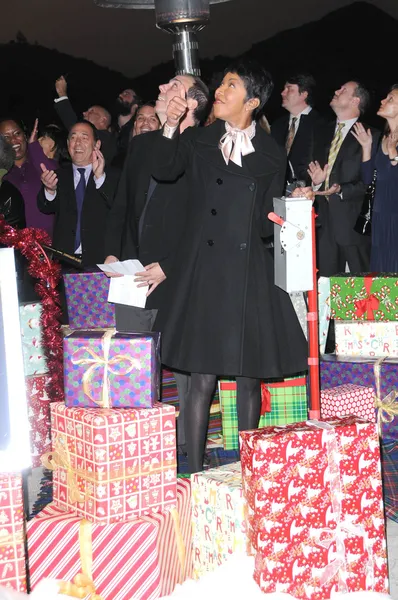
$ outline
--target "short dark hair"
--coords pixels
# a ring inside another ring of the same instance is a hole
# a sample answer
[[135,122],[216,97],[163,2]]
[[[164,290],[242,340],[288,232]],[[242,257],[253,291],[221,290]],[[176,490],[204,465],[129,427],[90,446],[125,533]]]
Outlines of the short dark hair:
[[89,121],[82,119],[84,120],[80,120],[73,124],[71,128],[68,133],[68,141],[71,133],[71,131],[76,125],[83,124],[88,125],[91,129],[93,133],[95,143],[99,140],[99,136],[98,131],[94,125]]
[[197,106],[194,111],[193,115],[196,124],[204,123],[208,115],[209,109],[209,101],[210,95],[209,90],[206,84],[198,77],[192,75],[193,82],[192,86],[188,89],[187,96],[189,98],[191,98],[197,101]]
[[8,172],[14,165],[15,157],[15,153],[11,145],[7,142],[6,138],[2,135],[0,135],[0,169],[4,169]]
[[67,136],[65,130],[61,129],[58,125],[54,124],[49,124],[39,128],[39,133],[38,137],[47,137],[51,138],[54,142],[54,151],[55,149],[54,159],[58,161],[67,160],[69,159],[69,156],[67,148]]
[[366,112],[370,104],[370,93],[361,82],[354,80],[355,85],[356,83],[356,88],[354,92],[354,96],[360,99],[358,106],[361,116]]
[[11,115],[7,115],[5,116],[0,118],[0,125],[5,122],[14,122],[21,130],[24,134],[26,137],[27,135],[27,130],[26,126],[22,120]]
[[241,58],[230,64],[224,71],[224,76],[228,73],[235,73],[243,80],[247,95],[247,100],[254,98],[259,99],[259,105],[253,112],[253,117],[256,118],[268,100],[273,90],[274,85],[270,74],[261,64],[256,61],[251,59]]
[[299,93],[307,92],[306,102],[309,106],[313,106],[314,100],[314,93],[316,85],[316,81],[312,75],[308,73],[299,73],[295,74],[290,74],[286,79],[286,83],[298,86]]

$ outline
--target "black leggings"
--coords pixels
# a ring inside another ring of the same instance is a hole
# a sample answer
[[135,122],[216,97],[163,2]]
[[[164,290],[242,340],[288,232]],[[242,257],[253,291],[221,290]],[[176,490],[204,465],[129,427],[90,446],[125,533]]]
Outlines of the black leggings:
[[[188,466],[191,473],[197,472],[202,470],[208,427],[210,406],[217,380],[216,375],[212,375],[192,373],[191,378],[191,388],[187,400],[185,412],[185,427],[188,455]],[[237,403],[238,425],[239,431],[257,428],[260,416],[261,406],[261,380],[244,377],[237,377]]]

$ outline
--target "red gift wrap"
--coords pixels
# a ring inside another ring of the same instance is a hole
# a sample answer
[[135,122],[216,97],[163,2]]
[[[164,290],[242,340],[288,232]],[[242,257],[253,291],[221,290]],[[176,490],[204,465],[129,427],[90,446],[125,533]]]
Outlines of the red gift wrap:
[[22,481],[20,474],[11,474],[1,473],[0,479],[0,586],[4,586],[9,587],[21,592],[26,591],[25,552],[24,545],[24,523]]
[[345,384],[321,391],[321,418],[327,420],[331,418],[353,415],[372,422],[376,422],[375,401],[375,395],[373,387],[368,387],[352,384]]
[[160,573],[160,597],[167,596],[173,592],[177,584],[181,584],[187,579],[192,578],[192,524],[191,485],[188,479],[179,479],[177,483],[177,508],[169,510],[142,516],[141,519],[146,522],[157,524],[158,528],[157,545]]
[[[44,578],[56,579],[65,582],[77,581],[76,577],[82,574],[92,582],[93,588],[104,600],[152,600],[160,597],[160,579],[156,541],[158,530],[157,525],[138,519],[123,523],[114,523],[107,525],[89,522],[70,513],[66,513],[50,504],[27,524],[28,548],[30,579],[32,590]],[[91,597],[90,593],[77,596],[82,598]]]
[[387,593],[388,586],[379,443],[376,424],[364,422],[354,416],[326,423],[322,421],[311,421],[279,427],[271,427],[241,433],[241,456],[244,492],[248,506],[248,534],[256,553],[254,578],[264,592],[285,592],[298,599],[320,600],[329,599],[333,590],[345,593],[365,590]]
[[109,523],[135,518],[143,514],[176,506],[176,461],[175,408],[158,403],[152,409],[104,409],[68,408],[62,403],[51,403],[52,452],[44,461],[45,466],[55,469],[53,496],[55,505],[65,511],[71,511],[80,516],[96,522]]
[[46,392],[46,386],[49,379],[49,375],[37,375],[26,377],[26,385],[28,405],[28,411],[30,435],[32,462],[32,468],[42,466],[41,457],[44,453],[51,451],[50,424],[51,424],[50,415],[50,400]]

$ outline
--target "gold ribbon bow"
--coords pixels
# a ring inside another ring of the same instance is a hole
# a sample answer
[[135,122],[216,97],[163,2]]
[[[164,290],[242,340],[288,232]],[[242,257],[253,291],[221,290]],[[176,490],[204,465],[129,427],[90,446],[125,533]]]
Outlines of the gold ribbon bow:
[[[84,374],[82,381],[84,394],[87,396],[101,408],[110,408],[110,397],[109,390],[110,384],[108,374],[109,372],[115,375],[120,374],[126,375],[134,369],[140,370],[141,366],[140,361],[124,354],[117,354],[110,359],[109,356],[111,339],[116,332],[116,329],[109,329],[103,335],[102,340],[103,356],[101,357],[88,346],[81,347],[73,353],[71,359],[72,364],[77,365],[89,365]],[[104,368],[101,395],[99,399],[94,398],[91,386],[92,379],[97,369]],[[130,365],[122,371],[111,368],[122,361],[126,361]],[[75,358],[75,355],[83,349],[89,354],[91,358]]]
[[61,435],[57,435],[54,440],[54,451],[46,453],[41,457],[41,462],[45,468],[53,471],[60,467],[65,468],[67,473],[67,486],[71,503],[81,503],[86,501],[86,495],[79,491],[77,477],[77,470],[72,468],[70,458],[70,454],[67,445],[67,440]]
[[380,372],[382,363],[385,359],[385,357],[381,357],[376,362],[374,366],[374,371],[376,386],[375,406],[378,411],[377,420],[377,424],[379,436],[382,436],[382,423],[391,423],[398,414],[398,404],[397,400],[398,396],[398,391],[393,390],[382,399],[381,398],[381,377]]
[[80,556],[82,572],[75,576],[72,582],[62,580],[59,584],[59,592],[60,594],[82,599],[87,597],[91,600],[103,600],[102,596],[96,593],[96,589],[93,581],[92,570],[93,557],[92,556],[92,525],[87,519],[81,519],[79,527],[79,534]]

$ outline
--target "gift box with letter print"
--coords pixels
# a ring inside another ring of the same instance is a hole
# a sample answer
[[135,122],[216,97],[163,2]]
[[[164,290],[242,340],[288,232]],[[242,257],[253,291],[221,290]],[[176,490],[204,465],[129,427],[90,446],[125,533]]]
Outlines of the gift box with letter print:
[[192,475],[192,510],[193,554],[193,575],[196,579],[213,570],[226,561],[233,552],[246,550],[246,528],[244,510],[244,499],[242,493],[242,478],[240,461]]
[[284,592],[295,598],[313,600],[329,599],[336,592],[344,593],[360,591],[388,592],[388,586],[379,440],[376,424],[366,422],[356,417],[348,417],[327,422],[311,421],[278,427],[270,427],[241,433],[241,457],[244,493],[247,504],[248,537],[256,552],[254,578],[265,593]]
[[26,591],[25,549],[24,542],[24,518],[22,484],[21,474],[11,473],[0,473],[0,518],[1,522],[0,533],[0,586],[10,587],[21,592]]
[[71,511],[80,516],[94,521],[107,523],[135,518],[143,514],[176,506],[176,460],[175,411],[174,407],[158,404],[151,409],[102,409],[68,408],[62,403],[51,403],[52,452],[44,458],[43,465],[54,470],[54,487],[53,494],[55,505],[65,511]]
[[29,423],[32,459],[32,467],[35,468],[42,465],[40,458],[45,453],[51,450],[50,429],[50,400],[46,391],[46,387],[49,379],[49,375],[36,375],[34,376],[26,377],[26,385]]
[[[259,427],[264,427],[270,425],[279,425],[301,421],[306,419],[308,415],[308,407],[305,377],[294,377],[279,382],[267,383],[262,383],[262,415],[260,419]],[[239,444],[238,433],[238,421],[236,403],[236,380],[220,380],[219,389],[221,408],[223,437],[225,450],[232,450],[237,449]]]
[[103,272],[96,272],[90,273],[83,272],[79,273],[67,273],[63,275],[66,295],[68,313],[69,325],[72,329],[85,329],[115,327],[115,308],[114,304],[108,302],[109,280]]
[[158,555],[156,543],[158,532],[158,525],[138,519],[105,525],[90,522],[77,516],[70,512],[66,512],[50,504],[27,524],[29,566],[31,586],[33,590],[42,579],[47,578],[59,580],[62,592],[69,596],[87,599],[94,597],[116,600],[131,600],[135,598],[143,600],[153,600],[160,597],[160,577]]
[[357,356],[375,358],[384,356],[393,357],[398,357],[398,322],[353,321],[335,321],[335,329],[336,351],[336,356]]
[[158,401],[160,380],[160,333],[137,334],[117,333],[115,329],[91,331],[75,331],[64,337],[64,370],[65,404],[70,407],[78,406],[94,408],[150,408]]
[[21,331],[21,335],[25,376],[43,374],[47,372],[47,365],[46,358],[42,342],[41,316],[42,306],[40,303],[24,303],[19,306]]
[[350,275],[345,273],[330,277],[330,290],[331,318],[339,320],[398,321],[398,278],[396,274],[366,274]]

